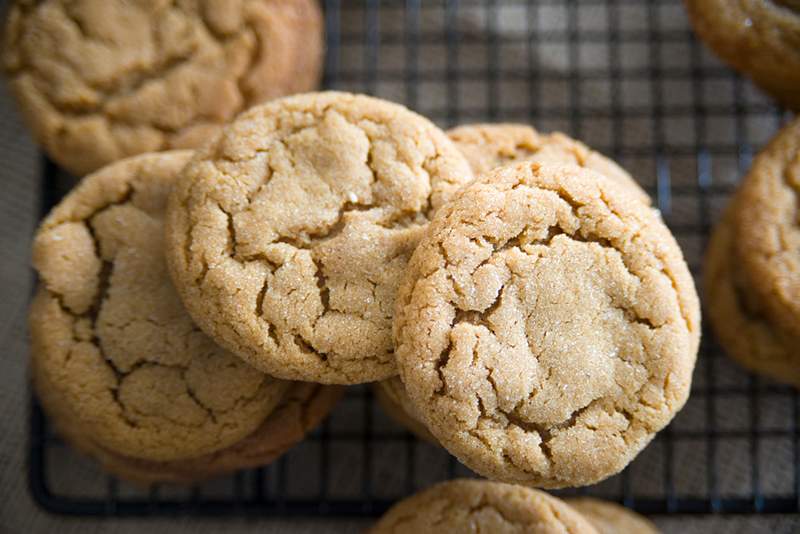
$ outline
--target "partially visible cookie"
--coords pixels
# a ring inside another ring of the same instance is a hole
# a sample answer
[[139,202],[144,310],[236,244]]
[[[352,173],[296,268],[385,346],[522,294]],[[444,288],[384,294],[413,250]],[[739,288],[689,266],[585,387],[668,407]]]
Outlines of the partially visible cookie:
[[57,205],[42,223],[34,240],[33,261],[42,282],[30,309],[31,365],[37,378],[97,444],[116,453],[142,459],[164,461],[204,455],[228,447],[252,433],[276,407],[291,384],[260,373],[212,342],[190,319],[169,279],[163,253],[163,218],[167,196],[175,177],[192,154],[186,151],[142,155],[118,162],[87,177]]
[[116,160],[139,153],[168,149],[196,147],[215,135],[220,126],[251,105],[283,95],[315,89],[320,76],[322,57],[322,17],[317,0],[211,0],[200,2],[131,2],[120,0],[49,0],[37,2],[18,0],[9,10],[4,37],[2,64],[26,122],[52,159],[75,175],[83,175]]
[[253,433],[230,446],[210,454],[190,459],[159,462],[138,459],[117,454],[97,445],[83,429],[71,419],[69,413],[60,408],[56,399],[51,398],[47,389],[34,380],[37,387],[37,393],[47,414],[53,421],[57,431],[73,446],[99,461],[104,469],[121,478],[140,484],[169,483],[187,484],[223,475],[237,470],[264,466],[270,464],[298,443],[325,418],[343,394],[343,387],[303,383],[294,383],[275,409]]
[[787,333],[800,338],[800,219],[797,214],[800,203],[800,118],[796,118],[779,132],[755,159],[737,194],[737,208],[732,212],[737,256],[743,272],[749,282],[749,290],[755,294],[768,317]]
[[373,393],[386,414],[421,439],[438,445],[436,439],[425,426],[417,415],[413,413],[414,408],[410,401],[400,378],[396,376],[373,384]]
[[596,534],[596,529],[582,516],[562,501],[543,492],[515,485],[479,480],[460,479],[438,484],[396,503],[369,532],[373,534],[424,534],[481,532],[494,533],[512,533],[529,532],[547,534],[551,533]]
[[659,530],[653,523],[643,516],[632,511],[625,507],[609,501],[586,497],[565,498],[565,503],[576,510],[595,527],[600,534],[658,534]]
[[398,295],[395,322],[396,355],[401,376],[413,406],[442,445],[473,470],[492,479],[550,488],[591,484],[622,470],[676,414],[688,397],[700,336],[699,304],[692,279],[677,243],[659,217],[625,188],[589,169],[525,162],[494,169],[466,186],[436,215],[412,257]]
[[173,190],[167,220],[167,255],[172,277],[189,312],[205,332],[252,365],[276,377],[324,383],[351,384],[385,379],[397,373],[390,331],[396,290],[409,258],[434,211],[473,176],[467,162],[444,133],[426,119],[397,104],[361,95],[325,91],[289,97],[251,108],[230,124],[219,138],[197,152]]
[[785,106],[796,111],[800,110],[800,3],[796,0],[684,0],[692,26],[698,35],[722,60],[751,78],[755,83]]
[[748,208],[735,206],[738,200],[736,196],[713,231],[706,254],[704,269],[704,285],[707,302],[706,311],[716,334],[728,355],[747,368],[766,375],[775,380],[800,388],[800,337],[785,332],[768,318],[759,298],[752,291],[755,282],[744,276],[742,262],[737,253],[736,225],[734,221],[734,213]]
[[631,193],[647,204],[651,204],[651,199],[632,177],[623,169],[613,161],[588,147],[584,144],[561,133],[542,134],[528,125],[510,123],[464,125],[448,130],[448,134],[468,160],[476,177],[496,167],[519,161],[534,161],[542,163],[567,164],[575,164],[595,171],[629,188]]

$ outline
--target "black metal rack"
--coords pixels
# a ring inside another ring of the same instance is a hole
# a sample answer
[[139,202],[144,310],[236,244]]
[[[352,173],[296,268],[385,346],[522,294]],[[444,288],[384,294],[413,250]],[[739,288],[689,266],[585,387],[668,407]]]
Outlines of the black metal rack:
[[[710,228],[754,153],[778,127],[783,115],[751,86],[715,60],[692,35],[678,0],[545,0],[325,1],[327,48],[325,87],[368,93],[407,104],[443,126],[482,121],[529,122],[544,131],[561,129],[619,160],[650,191],[682,247],[696,278]],[[437,481],[470,473],[442,450],[418,441],[383,416],[366,387],[351,388],[332,416],[306,441],[271,466],[192,488],[157,487],[144,491],[103,475],[97,466],[69,450],[53,433],[34,399],[31,406],[29,480],[33,497],[45,510],[61,514],[120,516],[173,515],[375,516],[394,501]],[[695,375],[691,400],[675,420],[621,475],[579,492],[615,499],[643,513],[787,513],[800,511],[800,399],[795,391],[748,374],[728,360],[706,329]],[[56,202],[71,180],[45,161],[42,186],[43,214]]]

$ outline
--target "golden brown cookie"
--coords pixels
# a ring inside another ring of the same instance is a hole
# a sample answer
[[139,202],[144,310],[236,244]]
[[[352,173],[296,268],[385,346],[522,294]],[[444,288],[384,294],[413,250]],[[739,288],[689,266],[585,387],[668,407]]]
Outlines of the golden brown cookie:
[[370,97],[328,91],[290,97],[256,107],[239,116],[216,141],[197,152],[174,189],[167,217],[167,254],[172,277],[196,323],[221,344],[272,376],[324,383],[356,383],[380,380],[396,374],[391,335],[391,321],[397,284],[430,216],[458,187],[473,177],[466,161],[445,134],[426,119],[398,105]]
[[786,332],[768,318],[760,300],[753,291],[754,282],[744,275],[742,261],[736,250],[737,235],[734,214],[748,208],[735,206],[739,200],[735,197],[722,219],[716,226],[710,240],[705,260],[704,285],[707,302],[706,310],[715,333],[728,355],[749,369],[765,374],[773,379],[800,388],[800,337]]
[[800,3],[796,0],[684,0],[692,26],[701,39],[725,62],[750,77],[755,83],[785,106],[796,111],[800,110]]
[[167,196],[175,177],[192,154],[186,151],[141,155],[113,164],[87,177],[44,219],[34,240],[33,259],[42,283],[30,309],[33,373],[40,378],[99,446],[126,456],[163,461],[204,455],[229,446],[253,432],[275,408],[290,384],[264,375],[216,345],[192,323],[169,279],[163,253],[163,218]]
[[436,439],[425,426],[418,416],[414,414],[414,409],[408,397],[400,378],[396,376],[373,384],[372,388],[375,397],[385,413],[398,423],[421,439],[438,445]]
[[634,512],[623,506],[607,501],[586,497],[565,498],[566,504],[577,511],[595,527],[599,534],[658,534],[659,530],[653,523],[643,516]]
[[437,484],[397,503],[386,513],[370,531],[371,534],[424,534],[485,532],[490,533],[551,533],[596,534],[595,528],[577,512],[559,499],[537,490],[509,484],[479,480],[460,479]]
[[594,170],[630,188],[631,192],[647,204],[651,204],[651,199],[628,173],[613,161],[583,144],[559,132],[543,135],[531,127],[523,124],[502,123],[498,124],[469,124],[451,129],[447,133],[468,160],[476,177],[496,167],[519,161],[534,161],[542,163],[573,164]]
[[306,383],[294,383],[275,409],[253,433],[230,446],[207,455],[189,459],[160,462],[144,460],[120,455],[105,449],[93,442],[77,421],[72,420],[69,411],[63,409],[47,387],[34,376],[38,396],[46,412],[53,422],[59,434],[74,447],[98,460],[106,470],[119,477],[140,484],[168,483],[187,484],[223,475],[237,470],[264,466],[271,463],[298,443],[325,418],[343,394],[343,388]]
[[396,353],[400,373],[412,403],[436,438],[468,467],[492,479],[550,488],[591,484],[620,471],[668,423],[688,398],[700,333],[699,305],[694,285],[677,243],[654,211],[629,194],[629,190],[595,172],[577,167],[524,162],[498,168],[473,181],[437,213],[412,258],[398,294],[395,322]]
[[70,172],[80,176],[124,157],[149,151],[200,146],[240,111],[254,104],[286,94],[311,90],[318,84],[322,59],[322,16],[316,0],[204,0],[197,2],[98,0],[50,0],[42,1],[18,0],[9,11],[3,43],[3,65],[24,118],[51,158]]
[[800,118],[796,118],[779,132],[755,159],[737,194],[739,207],[733,213],[737,255],[741,262],[743,274],[749,282],[749,288],[760,302],[769,318],[787,332],[800,338],[800,219],[797,214],[800,203]]

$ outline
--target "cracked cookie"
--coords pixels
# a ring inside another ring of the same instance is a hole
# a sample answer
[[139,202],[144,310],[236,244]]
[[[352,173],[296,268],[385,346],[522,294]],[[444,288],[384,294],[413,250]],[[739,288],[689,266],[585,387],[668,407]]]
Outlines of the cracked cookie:
[[414,409],[408,397],[400,378],[396,376],[379,382],[374,383],[372,387],[374,395],[384,412],[396,422],[421,439],[437,445],[436,439],[425,426],[420,417],[414,414]]
[[596,534],[595,528],[577,512],[559,499],[537,490],[520,486],[482,480],[459,479],[437,484],[397,503],[387,511],[370,531],[371,534],[437,534],[443,532],[461,533],[468,532],[515,533],[527,532],[540,533],[551,533]]
[[327,92],[289,97],[252,108],[238,117],[214,142],[197,151],[174,188],[167,215],[167,257],[172,277],[190,314],[209,336],[259,369],[280,378],[326,383],[352,384],[384,379],[396,374],[391,331],[396,286],[431,214],[473,175],[466,161],[444,133],[424,118],[396,104],[361,95]]
[[691,24],[698,35],[723,61],[748,76],[760,87],[785,106],[796,111],[800,110],[800,1],[792,0],[684,0]]
[[42,282],[30,309],[31,364],[37,377],[98,445],[122,455],[151,460],[164,461],[203,455],[230,446],[255,431],[281,400],[291,383],[267,377],[216,345],[191,321],[169,279],[163,252],[163,218],[168,193],[179,171],[190,158],[191,151],[140,155],[111,165],[85,178],[43,221],[33,243],[33,262]]
[[737,254],[751,291],[756,295],[768,317],[788,333],[800,337],[800,219],[797,214],[800,203],[800,118],[796,118],[782,129],[756,157],[737,194],[739,208],[733,214],[735,229]]
[[613,161],[583,144],[559,132],[548,134],[542,134],[530,126],[510,123],[498,124],[473,124],[460,126],[449,130],[447,134],[466,157],[475,175],[478,176],[496,167],[519,161],[534,161],[542,163],[572,164],[591,169],[630,188],[630,192],[649,205],[651,201],[649,196],[628,173]]
[[759,298],[752,290],[754,283],[743,273],[742,262],[736,249],[737,238],[734,220],[735,212],[745,208],[736,207],[738,200],[735,196],[721,220],[716,226],[710,239],[704,266],[704,286],[708,304],[707,313],[717,337],[728,355],[745,367],[768,376],[775,380],[800,388],[800,337],[785,331],[768,318]]
[[126,156],[172,148],[195,148],[210,138],[237,113],[254,104],[283,95],[311,90],[318,85],[322,59],[322,16],[316,0],[226,0],[129,2],[120,0],[41,1],[19,0],[10,8],[4,35],[2,62],[24,118],[51,158],[71,173],[80,176]]
[[658,534],[659,530],[653,523],[643,516],[621,505],[608,501],[586,497],[564,498],[564,502],[579,513],[592,524],[600,534]]
[[700,335],[699,305],[694,285],[677,243],[658,216],[623,187],[593,171],[568,164],[563,166],[524,162],[494,169],[461,190],[436,215],[414,253],[398,293],[394,327],[398,368],[412,403],[438,441],[475,472],[497,480],[551,488],[592,484],[622,470],[687,401]]
[[56,397],[48,393],[53,390],[45,381],[33,376],[36,390],[44,408],[60,435],[77,449],[99,461],[106,470],[121,478],[140,484],[170,483],[187,484],[223,475],[237,470],[262,466],[270,464],[300,441],[325,418],[341,397],[343,390],[340,386],[324,386],[306,383],[294,383],[277,406],[254,432],[232,445],[213,453],[194,458],[159,462],[133,458],[114,453],[96,444],[80,426],[79,422],[72,420],[68,411],[61,408]]

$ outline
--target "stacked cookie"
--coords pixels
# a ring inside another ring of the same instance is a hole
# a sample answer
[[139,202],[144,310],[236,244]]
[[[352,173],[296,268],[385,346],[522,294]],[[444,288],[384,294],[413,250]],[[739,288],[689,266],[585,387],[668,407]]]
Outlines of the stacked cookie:
[[741,364],[781,382],[800,388],[800,236],[797,213],[798,199],[800,192],[800,119],[796,118],[783,128],[757,157],[712,235],[706,258],[705,289],[709,304],[708,313],[717,335],[727,352]]
[[588,485],[620,471],[679,410],[687,398],[699,337],[699,304],[680,250],[642,190],[619,166],[564,135],[541,135],[526,126],[466,126],[445,134],[428,120],[398,105],[366,96],[329,92],[281,98],[245,111],[198,151],[149,154],[115,163],[87,177],[44,221],[34,244],[34,261],[43,283],[31,311],[34,380],[44,405],[67,437],[121,475],[137,479],[183,481],[270,461],[303,436],[331,407],[343,385],[378,381],[383,400],[431,440],[437,440],[469,467],[488,478],[540,487]]
[[444,532],[476,532],[509,533],[516,532],[602,534],[654,534],[659,531],[652,523],[643,517],[621,506],[597,499],[575,498],[564,501],[537,490],[503,483],[473,480],[456,480],[439,484],[397,503],[384,515],[370,531],[373,534],[424,534]]

